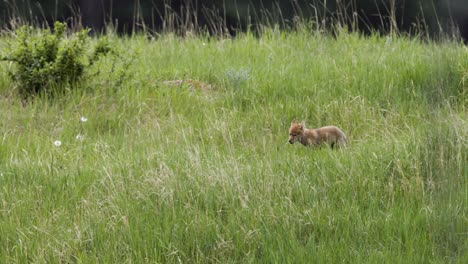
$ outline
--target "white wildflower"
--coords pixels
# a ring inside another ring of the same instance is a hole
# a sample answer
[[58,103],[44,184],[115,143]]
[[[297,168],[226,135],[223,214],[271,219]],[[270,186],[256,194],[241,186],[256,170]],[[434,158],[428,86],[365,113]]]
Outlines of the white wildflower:
[[85,137],[83,136],[85,135],[79,134],[76,136],[76,140],[81,142],[84,141]]
[[88,119],[86,117],[82,116],[80,119],[80,120],[82,123],[87,122]]
[[57,140],[53,142],[54,146],[59,147],[61,146],[62,142],[58,140]]

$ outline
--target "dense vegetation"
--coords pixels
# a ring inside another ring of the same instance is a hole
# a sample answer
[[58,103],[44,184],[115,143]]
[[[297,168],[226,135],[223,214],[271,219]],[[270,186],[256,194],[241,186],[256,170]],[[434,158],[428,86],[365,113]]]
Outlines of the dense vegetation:
[[[128,38],[107,37],[112,49],[124,55],[119,58],[108,56],[96,62],[90,74],[64,97],[37,96],[25,101],[18,96],[17,85],[7,77],[14,64],[0,63],[0,263],[48,262],[109,263],[181,262],[300,263],[372,262],[398,263],[466,263],[468,259],[467,221],[468,129],[467,99],[468,53],[466,46],[454,41],[430,42],[399,36],[362,36],[342,32],[335,37],[307,31],[285,32],[271,29],[257,37],[247,34],[234,38],[176,37],[168,33],[153,40],[141,35]],[[289,123],[294,118],[305,120],[308,127],[336,124],[348,135],[349,147],[339,152],[324,148],[315,150],[287,143]],[[0,51],[5,48],[11,37],[5,35],[0,41]]]

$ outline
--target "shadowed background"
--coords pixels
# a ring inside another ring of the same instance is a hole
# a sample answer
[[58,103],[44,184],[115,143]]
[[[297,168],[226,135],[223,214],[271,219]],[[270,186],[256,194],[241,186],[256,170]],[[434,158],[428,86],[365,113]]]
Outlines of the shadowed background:
[[131,33],[139,30],[158,31],[180,29],[184,31],[202,30],[217,34],[224,33],[234,35],[240,31],[257,30],[259,24],[277,24],[282,27],[293,27],[297,20],[310,20],[322,27],[331,26],[330,20],[337,21],[351,30],[365,32],[377,31],[386,33],[396,31],[417,34],[423,32],[433,37],[444,33],[461,35],[466,41],[468,37],[468,1],[464,0],[326,0],[264,0],[260,1],[240,0],[233,1],[219,0],[139,0],[135,1],[119,0],[44,0],[40,1],[28,0],[6,0],[0,2],[0,22],[3,28],[13,27],[19,23],[50,23],[55,20],[61,20],[91,28],[99,33],[109,26],[121,33]]

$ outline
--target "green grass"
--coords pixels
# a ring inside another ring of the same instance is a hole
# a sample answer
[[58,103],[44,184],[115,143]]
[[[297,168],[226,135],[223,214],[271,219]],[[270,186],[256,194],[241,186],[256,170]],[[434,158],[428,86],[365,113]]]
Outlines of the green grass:
[[[124,53],[128,67],[109,58],[101,62],[87,82],[69,95],[53,100],[41,97],[22,104],[7,76],[8,63],[0,63],[0,263],[147,263],[161,262],[278,263],[466,263],[468,259],[468,185],[468,117],[465,79],[468,73],[468,50],[462,44],[450,41],[436,43],[403,37],[361,36],[343,33],[334,38],[305,32],[289,33],[272,30],[257,38],[248,34],[234,39],[194,38],[180,39],[167,34],[153,41],[141,36],[130,38],[108,37],[113,46]],[[336,124],[347,134],[349,147],[339,152],[324,148],[317,150],[287,144],[289,123],[294,118],[305,120],[308,127]],[[164,85],[163,80],[192,79],[212,84],[212,92],[190,91],[186,84],[181,87]],[[63,142],[59,148],[53,145],[56,140]],[[76,140],[77,135],[85,136],[83,141]],[[83,115],[89,121],[79,122]]]

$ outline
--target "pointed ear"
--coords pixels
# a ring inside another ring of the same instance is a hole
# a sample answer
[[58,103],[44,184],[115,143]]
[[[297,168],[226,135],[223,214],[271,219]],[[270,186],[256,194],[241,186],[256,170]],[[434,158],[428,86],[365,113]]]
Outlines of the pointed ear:
[[296,118],[295,120],[294,118],[291,123],[292,124],[296,124],[297,122]]
[[300,124],[301,128],[304,128],[305,126],[305,121],[303,120]]

